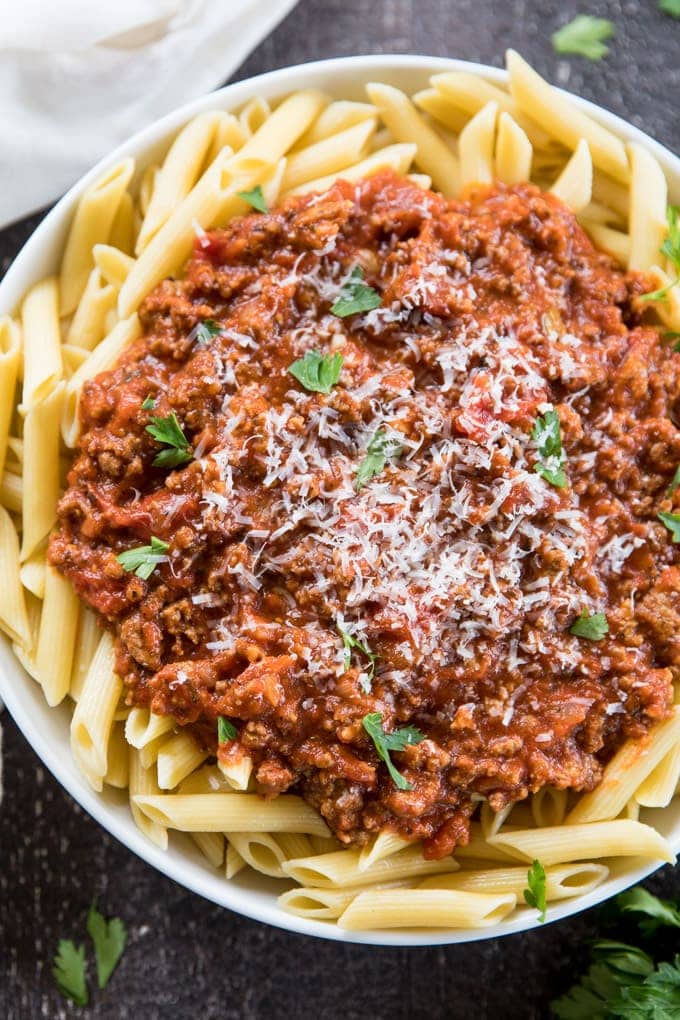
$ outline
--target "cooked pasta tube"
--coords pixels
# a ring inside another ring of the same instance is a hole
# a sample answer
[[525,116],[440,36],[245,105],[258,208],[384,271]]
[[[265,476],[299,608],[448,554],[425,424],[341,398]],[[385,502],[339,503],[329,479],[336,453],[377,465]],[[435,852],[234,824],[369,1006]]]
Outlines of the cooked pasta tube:
[[61,343],[59,325],[58,294],[56,278],[49,277],[34,285],[23,300],[21,307],[21,318],[23,338],[23,407],[27,411],[45,399],[56,386],[62,374]]
[[468,843],[464,845],[457,845],[454,851],[454,858],[458,860],[471,860],[507,862],[512,856],[499,847],[494,845],[487,841],[482,831],[480,823],[473,822],[470,827],[470,833]]
[[74,712],[71,723],[71,745],[73,756],[94,788],[101,791],[103,778],[107,771],[107,749],[115,712],[122,689],[122,682],[114,671],[115,652],[113,638],[107,631],[103,633],[87,674],[81,695]]
[[510,49],[505,56],[510,79],[510,92],[520,110],[538,124],[551,136],[574,151],[581,140],[585,140],[589,146],[594,163],[621,183],[628,184],[629,176],[628,161],[624,145],[617,137],[575,106],[569,99],[551,86],[517,53]]
[[105,336],[108,313],[115,307],[118,292],[116,287],[104,278],[99,267],[95,266],[90,273],[87,283],[67,332],[67,343],[82,348],[87,351],[92,350]]
[[486,894],[447,890],[411,889],[393,890],[368,890],[359,892],[337,921],[338,926],[345,930],[358,930],[392,928],[442,927],[447,928],[483,928],[499,923],[515,908],[518,899],[513,893],[497,894]]
[[218,833],[192,833],[191,838],[201,852],[213,867],[217,869],[221,868],[224,861],[225,853],[225,840],[223,835]]
[[513,185],[530,179],[533,149],[530,140],[522,129],[507,112],[503,111],[499,115],[495,154],[495,175],[498,180],[508,185]]
[[295,143],[310,125],[327,101],[324,95],[319,91],[310,89],[294,93],[285,99],[260,125],[239,151],[235,159],[236,166],[240,168],[249,160],[253,160],[273,164],[279,161]]
[[443,872],[457,871],[459,865],[450,857],[439,860],[427,860],[423,858],[421,845],[413,845],[408,848],[377,861],[372,865],[362,870],[360,866],[360,851],[345,849],[332,853],[289,861],[284,867],[284,871],[302,885],[318,886],[323,888],[367,885],[377,881],[390,881]]
[[79,701],[89,667],[96,650],[102,634],[102,630],[97,617],[93,611],[84,605],[81,605],[76,636],[74,656],[68,693],[74,701]]
[[92,265],[92,252],[95,244],[109,241],[111,232],[120,203],[132,176],[135,161],[128,157],[112,167],[86,190],[80,200],[67,238],[61,265],[59,283],[60,313],[65,316],[74,311],[85,288]]
[[17,534],[10,516],[6,509],[0,506],[0,628],[6,632],[11,640],[27,650],[32,644],[24,592],[20,581],[19,566],[19,546]]
[[663,297],[653,302],[653,307],[660,320],[669,328],[675,331],[680,331],[680,286],[663,270],[658,266],[652,266],[648,274],[652,281],[654,288],[663,290]]
[[331,103],[321,111],[308,129],[298,140],[292,151],[307,147],[374,117],[377,112],[375,106],[369,103],[338,100]]
[[231,845],[236,849],[243,860],[256,871],[270,877],[279,878],[286,877],[282,867],[287,859],[286,855],[273,836],[265,832],[230,832],[228,837]]
[[456,135],[460,133],[470,119],[470,114],[463,111],[450,102],[447,98],[434,88],[427,88],[413,95],[412,99],[415,105]]
[[[284,910],[295,915],[320,920],[333,920],[338,918],[357,895],[357,889],[353,887],[348,889],[324,889],[309,887],[296,887],[285,892],[278,897],[277,903]],[[405,887],[405,883],[396,882],[378,885],[374,888],[385,888],[396,889]]]
[[246,139],[250,138],[263,124],[271,114],[271,109],[267,100],[258,96],[250,100],[240,112],[238,118],[240,127]]
[[287,191],[316,178],[338,173],[366,156],[368,151],[368,142],[376,127],[376,118],[371,118],[317,142],[288,156],[286,166],[281,185],[283,191]]
[[140,754],[140,760],[144,768],[148,768],[155,766],[160,752],[165,743],[171,738],[167,734],[163,734],[145,743],[139,750]]
[[246,867],[246,863],[233,845],[227,841],[225,860],[225,877],[229,880],[233,878],[237,874]]
[[372,843],[362,848],[359,854],[358,867],[360,871],[364,871],[379,861],[407,848],[411,843],[395,833],[386,830],[379,833]]
[[51,706],[59,704],[69,691],[79,610],[79,601],[69,581],[48,564],[45,576],[45,588],[35,661],[37,677],[43,689],[47,703]]
[[294,832],[323,835],[328,835],[328,830],[322,818],[299,797],[285,794],[271,800],[266,800],[255,794],[237,793],[217,793],[198,795],[172,794],[137,798],[136,803],[147,816],[166,827],[188,832],[196,831],[251,832]]
[[576,213],[580,211],[590,203],[592,196],[592,184],[593,172],[592,161],[589,147],[586,139],[581,139],[561,174],[550,189],[551,193],[560,199]]
[[324,191],[331,187],[338,178],[352,182],[372,175],[384,169],[392,169],[397,173],[404,174],[408,170],[415,155],[416,146],[408,144],[394,144],[373,153],[353,166],[346,169],[340,173],[309,181],[287,193],[293,195],[305,194],[312,191]]
[[400,143],[415,143],[416,147],[415,162],[421,170],[430,176],[435,187],[448,197],[456,195],[459,189],[459,167],[455,156],[434,130],[425,121],[409,98],[401,91],[391,86],[380,83],[370,83],[365,87],[370,100],[377,108],[383,121],[396,141]]
[[23,495],[22,476],[10,470],[6,470],[0,479],[0,504],[15,513],[19,514],[21,510]]
[[121,789],[127,788],[129,780],[129,752],[128,745],[125,739],[123,723],[119,722],[114,724],[110,734],[107,752],[107,770],[104,780],[105,784]]
[[142,707],[132,707],[126,722],[125,735],[128,742],[134,747],[139,749],[158,737],[169,734],[175,725],[173,717],[168,715],[157,715]]
[[[451,875],[440,875],[427,878],[419,884],[419,888],[457,889],[470,892],[499,893],[514,893],[520,901],[527,886],[527,868],[523,866],[468,871],[462,870]],[[587,862],[551,866],[546,869],[546,897],[549,902],[586,894],[604,881],[609,876],[609,868],[603,864]]]
[[63,381],[38,403],[33,404],[27,414],[24,423],[24,459],[22,489],[22,537],[21,556],[22,562],[30,557],[47,536],[56,520],[56,508],[60,490],[59,463],[59,426],[64,400],[64,385]]
[[19,325],[13,318],[5,317],[0,320],[0,477],[2,476],[5,464],[10,427],[14,406],[15,389],[20,365],[21,330]]
[[151,841],[162,849],[167,851],[168,841],[167,829],[150,818],[140,810],[136,803],[136,797],[141,796],[153,796],[159,793],[155,768],[145,768],[142,764],[139,751],[129,746],[129,792],[131,812],[136,825]]
[[667,199],[667,186],[664,174],[657,160],[642,146],[636,143],[629,143],[628,150],[631,166],[629,213],[630,254],[627,268],[647,272],[659,260],[659,250],[667,231],[666,215]]
[[585,215],[578,220],[597,248],[605,252],[614,258],[623,266],[627,266],[630,256],[631,244],[629,235],[623,232],[586,218]]
[[178,793],[185,794],[229,793],[231,788],[224,778],[216,765],[212,764],[207,764],[198,768],[184,779],[180,785]]
[[680,742],[680,706],[675,706],[670,717],[653,728],[644,739],[627,741],[614,756],[605,768],[601,781],[593,791],[581,797],[566,819],[568,825],[614,818],[622,811],[627,802],[633,799],[636,791],[644,780],[667,754]]
[[566,814],[567,802],[567,791],[550,786],[545,786],[531,796],[530,805],[531,813],[536,826],[552,826],[561,824]]
[[503,832],[490,839],[494,844],[507,850],[518,858],[530,861],[538,858],[544,866],[565,862],[606,857],[637,856],[672,862],[675,858],[666,840],[653,828],[632,819],[615,819],[607,821],[594,822]]
[[131,255],[134,247],[135,228],[134,215],[135,217],[134,203],[129,191],[125,191],[122,195],[111,229],[109,237],[109,243],[126,254]]
[[458,146],[460,166],[460,187],[473,184],[491,184],[494,176],[493,156],[496,120],[499,107],[494,103],[488,103],[466,126],[459,137]]
[[105,280],[119,290],[135,264],[135,259],[114,246],[106,244],[97,244],[93,249],[93,256],[96,266]]
[[235,760],[218,760],[218,766],[222,774],[231,788],[237,791],[247,791],[253,768],[252,758],[244,753],[241,757]]
[[673,797],[680,778],[680,743],[669,752],[644,780],[636,791],[635,799],[640,806],[660,808],[667,806]]
[[189,732],[181,731],[162,745],[157,758],[158,784],[161,790],[168,790],[173,789],[194,770],[203,763],[208,755],[207,750],[203,749]]
[[246,135],[237,117],[224,111],[219,111],[219,121],[216,128],[211,147],[206,160],[207,165],[213,162],[221,150],[227,147],[236,152],[241,149],[246,140]]

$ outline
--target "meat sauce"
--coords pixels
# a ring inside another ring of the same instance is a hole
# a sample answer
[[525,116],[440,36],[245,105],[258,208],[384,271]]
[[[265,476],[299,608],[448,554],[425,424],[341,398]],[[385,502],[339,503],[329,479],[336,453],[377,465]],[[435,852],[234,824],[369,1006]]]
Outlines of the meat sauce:
[[[439,857],[467,841],[470,816],[481,797],[497,809],[547,785],[584,792],[598,784],[604,765],[627,737],[640,737],[670,710],[672,672],[680,663],[680,603],[677,549],[657,513],[679,508],[680,490],[669,496],[668,487],[680,459],[680,434],[674,424],[680,390],[680,360],[644,318],[646,281],[596,251],[568,208],[530,185],[475,190],[453,202],[387,172],[356,184],[340,182],[323,194],[291,199],[267,214],[253,213],[198,238],[183,279],[163,281],[141,306],[143,333],[112,369],[86,383],[81,403],[82,434],[49,556],[117,637],[117,665],[129,703],[171,716],[222,761],[251,756],[255,789],[268,796],[295,789],[317,808],[342,842],[360,844],[385,827],[424,842],[426,856]],[[426,738],[391,757],[412,789],[397,789],[362,723],[376,711],[386,732],[415,726]],[[151,418],[173,413],[189,441],[193,459],[173,470],[152,465],[162,447],[147,430]],[[339,380],[327,393],[308,391],[287,369],[311,350],[343,356]],[[566,481],[560,488],[544,476],[535,422],[554,408],[559,417]],[[147,581],[124,570],[117,556],[155,536],[170,547]],[[380,307],[341,317],[330,310],[358,266]],[[597,641],[569,631],[581,614],[605,613],[609,631]],[[376,432],[386,444],[372,476],[359,488],[356,471],[376,447]],[[217,745],[217,717],[232,721],[238,738]]]

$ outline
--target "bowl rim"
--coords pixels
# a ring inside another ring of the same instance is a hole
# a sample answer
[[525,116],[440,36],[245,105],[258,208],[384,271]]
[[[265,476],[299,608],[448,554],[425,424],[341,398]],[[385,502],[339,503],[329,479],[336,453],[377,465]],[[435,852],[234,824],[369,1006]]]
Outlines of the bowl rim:
[[[166,852],[152,844],[136,827],[130,814],[125,820],[118,817],[102,795],[91,789],[68,765],[58,746],[51,744],[27,705],[22,704],[21,687],[35,684],[13,654],[6,638],[0,645],[0,694],[22,735],[57,781],[89,815],[129,850],[176,883],[214,903],[249,918],[291,932],[347,943],[382,946],[407,947],[461,944],[539,928],[538,918],[527,912],[493,926],[479,929],[413,929],[345,931],[332,922],[309,919],[285,912],[274,902],[262,906],[250,897],[250,889],[223,879],[220,870],[188,872],[185,854],[170,846]],[[508,74],[504,69],[466,60],[411,54],[371,54],[312,61],[280,68],[235,82],[188,102],[135,133],[100,160],[55,204],[18,252],[0,284],[0,316],[13,312],[26,290],[41,276],[40,259],[44,248],[53,248],[64,235],[79,196],[96,178],[122,157],[144,155],[196,114],[208,109],[232,109],[256,95],[278,95],[291,90],[290,78],[296,79],[294,88],[321,87],[315,79],[347,70],[363,77],[405,72],[422,73],[424,78],[444,70],[462,70],[478,74],[493,82],[507,82]],[[642,142],[656,157],[672,179],[671,190],[680,191],[680,157],[635,126],[593,102],[559,89],[582,109],[628,141]],[[548,908],[548,924],[590,908],[653,873],[662,863],[636,860],[632,867],[587,894],[556,902]],[[680,822],[669,840],[675,852],[680,851]],[[53,714],[56,710],[44,704],[44,711]]]

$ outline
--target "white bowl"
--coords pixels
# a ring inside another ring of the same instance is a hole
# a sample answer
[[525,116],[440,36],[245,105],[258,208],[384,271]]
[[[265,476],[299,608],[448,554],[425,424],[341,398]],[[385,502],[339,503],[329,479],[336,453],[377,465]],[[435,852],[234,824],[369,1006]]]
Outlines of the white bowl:
[[[250,871],[227,882],[222,873],[210,867],[187,836],[172,833],[168,852],[162,851],[146,839],[133,822],[125,794],[109,787],[100,795],[91,789],[72,761],[69,743],[70,710],[64,705],[52,710],[45,702],[40,687],[23,671],[6,640],[0,638],[0,694],[27,740],[51,772],[88,813],[139,857],[192,891],[248,917],[296,932],[348,942],[383,945],[414,946],[455,943],[492,938],[537,927],[537,912],[526,908],[495,926],[472,930],[416,930],[343,932],[332,922],[309,920],[286,913],[277,906],[276,897],[285,885]],[[24,246],[0,285],[0,317],[14,310],[27,290],[42,277],[57,271],[68,227],[78,199],[87,186],[121,157],[132,155],[142,167],[162,153],[163,146],[190,117],[209,109],[233,110],[255,96],[275,97],[297,89],[315,87],[341,98],[364,99],[363,85],[372,79],[390,83],[410,93],[427,86],[430,75],[446,70],[464,70],[482,74],[491,81],[504,82],[507,76],[502,70],[462,61],[420,56],[365,56],[322,61],[274,71],[226,87],[190,103],[136,134],[93,168],[61,199]],[[548,921],[558,920],[595,905],[645,877],[659,865],[644,860],[623,858],[615,864],[609,879],[590,894],[557,903],[548,909]],[[680,197],[680,159],[630,124],[589,102],[574,100],[598,121],[625,139],[643,142],[662,164],[677,202]],[[680,801],[663,810],[647,811],[642,815],[668,838],[676,853],[680,848]]]

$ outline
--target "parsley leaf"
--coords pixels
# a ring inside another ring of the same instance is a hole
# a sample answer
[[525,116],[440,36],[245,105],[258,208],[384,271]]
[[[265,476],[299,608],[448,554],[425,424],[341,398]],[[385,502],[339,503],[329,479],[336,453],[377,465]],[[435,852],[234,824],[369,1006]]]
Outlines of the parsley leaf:
[[642,300],[649,301],[660,301],[664,299],[669,291],[680,281],[680,208],[668,204],[666,216],[668,227],[668,233],[659,250],[672,264],[677,277],[667,285],[655,291],[642,295]]
[[676,469],[676,470],[670,483],[667,489],[667,495],[672,495],[680,485],[680,464]]
[[551,39],[555,52],[562,54],[573,54],[581,56],[593,61],[597,61],[608,54],[609,48],[604,44],[604,40],[610,39],[615,33],[615,25],[609,20],[588,15],[579,15],[552,34]]
[[140,407],[144,410],[151,410],[155,408],[155,399],[149,393],[142,403]]
[[416,728],[411,726],[396,730],[390,733],[384,731],[382,723],[382,715],[377,712],[366,714],[362,721],[363,727],[371,738],[379,757],[385,762],[392,780],[399,790],[411,791],[413,787],[396,768],[390,759],[390,751],[403,751],[406,747],[420,743],[426,737]]
[[244,200],[256,210],[262,213],[267,213],[268,209],[261,185],[256,185],[252,190],[243,191],[237,192],[238,196]]
[[190,341],[196,341],[199,346],[207,346],[213,338],[219,335],[222,331],[222,326],[214,320],[210,319],[206,319],[196,325],[189,336]]
[[167,467],[176,467],[191,460],[193,455],[188,441],[173,411],[169,416],[163,418],[156,416],[151,417],[151,424],[146,426],[146,431],[150,433],[154,439],[163,444],[167,445],[169,449],[161,451],[152,462],[154,466]]
[[641,887],[637,887],[620,894],[616,899],[616,904],[621,911],[646,915],[647,919],[638,922],[641,929],[646,935],[652,935],[660,926],[680,927],[680,911],[671,901],[658,898]]
[[680,19],[680,0],[659,0],[659,9],[664,13],[675,18]]
[[368,444],[366,455],[360,463],[356,471],[355,488],[357,492],[373,478],[381,472],[388,460],[398,459],[402,450],[401,444],[393,438],[388,438],[384,429],[377,429]]
[[345,317],[377,308],[381,305],[381,298],[377,291],[364,283],[364,274],[360,266],[355,266],[352,270],[348,279],[342,286],[339,296],[331,307],[330,312],[339,317]]
[[72,940],[60,940],[53,964],[52,973],[59,989],[64,996],[70,999],[78,1006],[85,1006],[88,1002],[88,992],[85,974],[85,945],[76,946]]
[[609,629],[605,613],[599,612],[589,615],[587,610],[583,610],[578,618],[569,629],[570,633],[576,636],[595,641],[600,640],[608,633]]
[[308,391],[328,394],[333,386],[338,382],[343,364],[343,357],[339,354],[322,354],[314,349],[306,353],[304,357],[293,362],[287,370]]
[[166,559],[165,555],[169,548],[168,544],[152,535],[149,545],[126,550],[118,554],[116,558],[126,572],[133,572],[137,576],[145,580],[149,578],[158,564]]
[[535,859],[527,873],[527,880],[528,886],[523,893],[526,903],[531,907],[535,908],[539,913],[539,920],[543,923],[546,918],[547,903],[546,896],[546,877],[545,870],[539,860]]
[[671,533],[673,543],[680,543],[680,514],[665,512],[659,512],[657,515],[658,518]]
[[567,478],[563,469],[566,458],[562,445],[560,422],[558,414],[555,410],[549,410],[542,416],[538,416],[531,432],[531,438],[537,444],[539,459],[534,466],[534,471],[555,487],[564,488],[567,484]]
[[355,649],[369,659],[370,663],[366,670],[368,678],[368,691],[362,683],[362,685],[366,693],[370,693],[370,683],[373,678],[375,669],[375,664],[378,657],[376,654],[371,652],[367,645],[358,640],[357,638],[347,632],[338,624],[336,624],[339,633],[343,641],[344,649],[344,666],[345,670],[349,670],[351,663],[351,652]]
[[127,937],[126,927],[120,918],[113,917],[108,922],[98,910],[95,899],[90,908],[87,919],[87,930],[94,944],[97,972],[98,986],[101,990],[106,986],[125,948]]
[[218,743],[222,744],[237,738],[238,732],[236,728],[231,721],[222,716],[219,716],[217,721],[218,739]]
[[596,960],[585,975],[561,998],[551,1003],[552,1013],[561,1020],[611,1020],[610,1007],[624,988],[640,986],[648,975],[654,972],[654,963],[646,953],[632,946],[612,941],[594,942],[593,951]]

